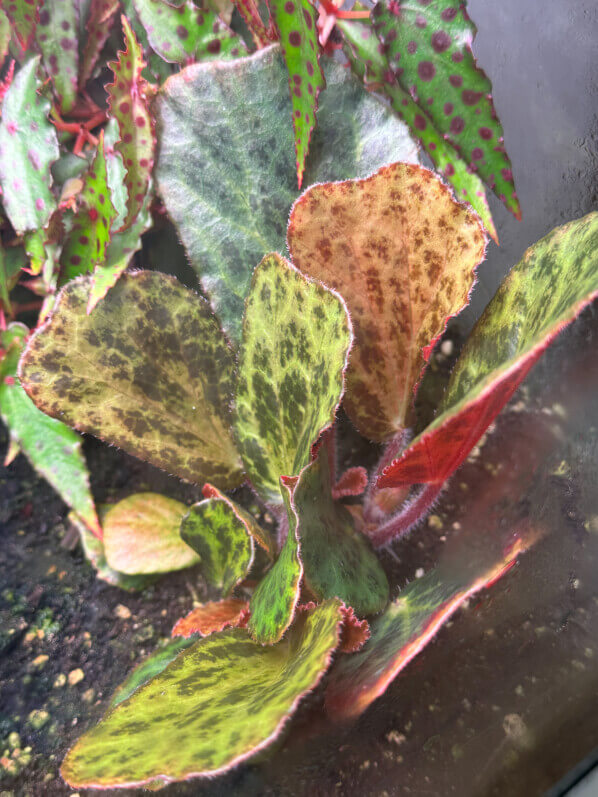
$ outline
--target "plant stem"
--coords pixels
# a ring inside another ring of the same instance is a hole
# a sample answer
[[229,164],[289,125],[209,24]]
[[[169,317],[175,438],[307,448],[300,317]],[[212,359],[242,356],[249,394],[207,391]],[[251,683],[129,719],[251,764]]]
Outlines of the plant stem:
[[418,494],[404,505],[402,509],[374,531],[367,535],[375,548],[383,546],[406,533],[424,517],[434,504],[443,487],[442,483],[431,483],[423,485]]

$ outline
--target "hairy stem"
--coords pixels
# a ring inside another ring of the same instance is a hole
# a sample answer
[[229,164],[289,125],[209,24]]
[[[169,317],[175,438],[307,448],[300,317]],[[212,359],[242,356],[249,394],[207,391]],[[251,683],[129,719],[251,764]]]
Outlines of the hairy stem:
[[406,533],[425,517],[434,504],[443,487],[443,484],[431,483],[423,485],[419,493],[412,499],[407,502],[399,512],[372,532],[368,532],[369,538],[375,548],[383,546]]

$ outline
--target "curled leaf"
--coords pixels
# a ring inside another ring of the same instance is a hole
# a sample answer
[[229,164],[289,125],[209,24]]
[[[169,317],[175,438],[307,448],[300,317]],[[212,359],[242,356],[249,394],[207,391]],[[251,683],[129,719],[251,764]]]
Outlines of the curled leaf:
[[178,636],[187,638],[195,634],[206,636],[223,630],[228,627],[245,627],[249,613],[249,605],[247,601],[234,598],[229,598],[220,601],[203,604],[195,608],[188,614],[177,621],[172,631],[173,638]]
[[268,557],[272,559],[275,553],[275,544],[270,533],[261,527],[255,520],[252,515],[231,499],[212,485],[207,482],[203,487],[202,492],[205,498],[216,498],[226,502],[230,507],[238,519],[244,526],[246,531],[261,548],[266,551]]

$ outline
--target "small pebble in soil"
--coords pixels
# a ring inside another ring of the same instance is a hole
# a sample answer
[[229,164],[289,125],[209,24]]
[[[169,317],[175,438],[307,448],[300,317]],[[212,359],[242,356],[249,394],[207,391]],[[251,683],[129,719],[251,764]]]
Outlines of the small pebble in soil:
[[131,611],[126,606],[122,604],[118,604],[114,610],[114,614],[119,618],[125,620],[131,618]]
[[439,515],[433,514],[428,517],[428,525],[431,529],[438,530],[443,529],[443,520]]
[[55,688],[61,688],[65,686],[67,681],[67,676],[63,673],[59,673],[56,677],[54,681],[53,686]]
[[49,713],[44,710],[37,709],[30,712],[27,720],[28,724],[35,730],[40,730],[48,721],[50,717]]
[[69,672],[68,677],[68,681],[69,685],[74,686],[81,682],[85,676],[83,671],[80,667]]

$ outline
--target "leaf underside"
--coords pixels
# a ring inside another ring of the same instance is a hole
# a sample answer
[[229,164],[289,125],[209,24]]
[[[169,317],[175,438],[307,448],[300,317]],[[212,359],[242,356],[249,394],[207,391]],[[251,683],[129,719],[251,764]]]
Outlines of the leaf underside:
[[201,639],[182,652],[158,675],[109,712],[99,725],[83,736],[67,755],[61,770],[63,777],[74,788],[142,785],[158,780],[165,782],[219,774],[244,760],[274,740],[304,694],[315,687],[328,667],[339,640],[340,606],[339,601],[328,601],[309,613],[303,613],[285,640],[278,645],[264,647],[253,642],[243,629],[230,629]]
[[195,634],[206,636],[223,630],[228,627],[237,627],[244,624],[247,617],[249,604],[245,600],[234,598],[228,598],[220,601],[206,603],[196,607],[189,613],[177,621],[172,631],[172,637],[181,636],[187,638]]
[[[160,153],[156,165],[156,182],[169,214],[176,225],[191,262],[231,339],[239,344],[244,303],[249,290],[253,269],[267,251],[283,251],[288,213],[298,194],[293,155],[293,132],[287,121],[292,109],[287,89],[285,65],[277,46],[262,49],[254,55],[231,62],[193,65],[166,81],[154,105]],[[328,61],[325,70],[328,89],[322,93],[318,116],[318,126],[312,138],[305,179],[309,183],[366,175],[389,160],[416,160],[417,149],[405,126],[376,99],[368,95],[341,65]]]
[[188,481],[200,483],[208,479],[224,489],[238,485],[243,479],[237,452],[231,438],[229,410],[234,380],[234,358],[206,301],[163,273],[142,271],[124,275],[89,316],[86,311],[91,278],[80,278],[69,283],[60,293],[52,316],[32,338],[21,364],[21,378],[28,393],[44,412],[110,442]]
[[555,338],[598,294],[598,213],[593,213],[556,229],[527,250],[522,260],[512,269],[474,328],[453,371],[437,417],[413,442],[398,460],[385,469],[377,484],[382,487],[429,482],[442,483],[462,462],[545,350]]
[[444,331],[448,318],[466,306],[475,278],[475,269],[485,254],[485,236],[476,216],[453,199],[452,193],[432,172],[417,165],[398,163],[384,167],[367,179],[317,185],[307,190],[293,206],[288,226],[288,244],[293,261],[302,272],[339,291],[347,303],[356,334],[350,358],[344,407],[360,433],[381,442],[398,433],[408,422],[415,388],[436,340]]

